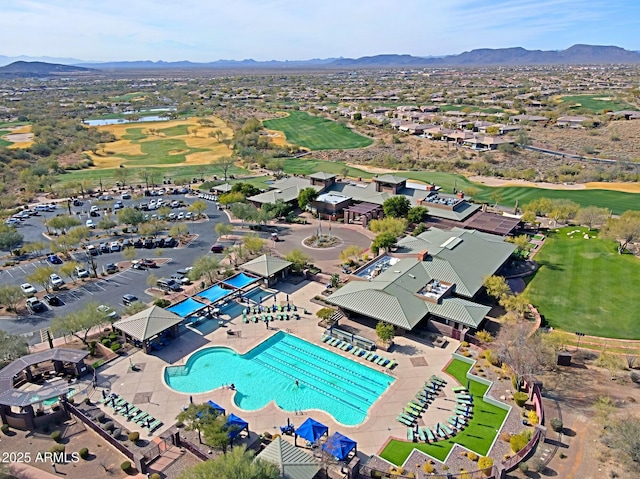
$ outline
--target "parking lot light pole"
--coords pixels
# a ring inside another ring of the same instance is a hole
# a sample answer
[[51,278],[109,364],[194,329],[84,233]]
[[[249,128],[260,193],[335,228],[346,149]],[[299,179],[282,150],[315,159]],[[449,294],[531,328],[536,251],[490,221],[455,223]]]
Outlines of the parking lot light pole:
[[576,335],[578,339],[577,343],[576,352],[579,348],[580,342],[581,337],[585,336],[585,334],[581,332],[575,332],[575,336]]

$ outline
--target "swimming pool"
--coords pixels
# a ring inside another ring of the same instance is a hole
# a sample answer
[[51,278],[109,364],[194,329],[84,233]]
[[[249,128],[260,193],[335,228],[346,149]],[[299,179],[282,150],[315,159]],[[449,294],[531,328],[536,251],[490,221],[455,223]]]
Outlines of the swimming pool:
[[206,305],[191,298],[186,299],[166,309],[184,318],[205,307]]
[[258,304],[265,301],[266,299],[271,297],[275,294],[275,290],[267,290],[257,287],[243,294],[243,298],[247,298],[255,304]]
[[168,386],[182,393],[200,393],[233,383],[237,389],[233,400],[239,408],[247,410],[258,410],[273,400],[282,409],[290,412],[317,409],[324,410],[342,424],[350,426],[358,425],[366,419],[369,409],[394,381],[393,377],[375,370],[284,332],[278,332],[245,355],[240,355],[226,347],[211,347],[196,352],[188,360],[186,366],[170,366],[165,369],[165,380]]
[[220,285],[215,285],[197,294],[199,296],[207,299],[213,303],[233,293],[232,290],[222,288]]
[[237,275],[222,281],[223,283],[239,289],[240,289],[259,280],[259,278],[249,276],[244,273],[240,273]]
[[[50,398],[43,401],[43,405],[46,406],[51,406],[58,402],[59,400],[59,396],[55,396],[55,397]],[[70,398],[75,394],[75,390],[76,389],[72,388],[67,392],[67,397]]]

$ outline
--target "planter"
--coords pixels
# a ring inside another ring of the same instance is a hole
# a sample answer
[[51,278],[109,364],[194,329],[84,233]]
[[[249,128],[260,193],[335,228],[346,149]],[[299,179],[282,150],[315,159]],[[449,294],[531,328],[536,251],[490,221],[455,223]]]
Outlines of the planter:
[[391,341],[385,342],[379,340],[377,341],[376,342],[376,348],[383,351],[388,352],[393,348],[395,342]]

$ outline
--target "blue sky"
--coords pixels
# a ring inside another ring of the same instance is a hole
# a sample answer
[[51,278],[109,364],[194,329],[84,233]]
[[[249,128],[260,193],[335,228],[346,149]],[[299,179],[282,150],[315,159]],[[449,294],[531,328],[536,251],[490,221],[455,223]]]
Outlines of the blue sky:
[[289,60],[335,57],[357,57],[387,53],[405,53],[420,56],[454,54],[477,48],[494,48],[520,46],[531,49],[564,49],[576,43],[616,45],[633,50],[640,50],[640,0],[318,0],[80,0],[4,0],[0,16],[0,55],[68,57],[98,61],[121,60],[188,60],[202,62],[224,59]]

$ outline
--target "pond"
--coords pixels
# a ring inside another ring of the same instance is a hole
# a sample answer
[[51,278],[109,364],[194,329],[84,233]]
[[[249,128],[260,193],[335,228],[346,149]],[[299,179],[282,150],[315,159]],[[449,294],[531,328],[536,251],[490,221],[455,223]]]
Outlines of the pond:
[[137,119],[125,119],[121,118],[109,119],[101,119],[85,120],[84,123],[89,126],[101,126],[117,124],[152,122],[167,121],[171,118],[157,115],[147,116],[141,117]]

